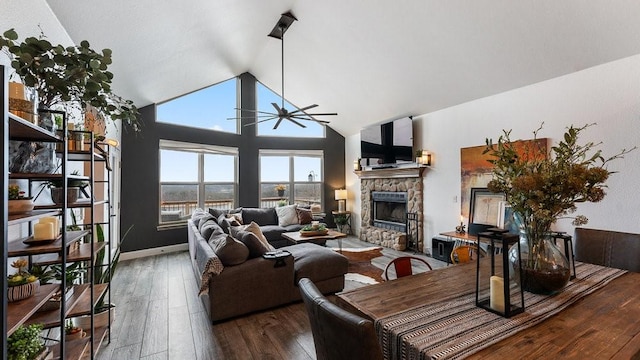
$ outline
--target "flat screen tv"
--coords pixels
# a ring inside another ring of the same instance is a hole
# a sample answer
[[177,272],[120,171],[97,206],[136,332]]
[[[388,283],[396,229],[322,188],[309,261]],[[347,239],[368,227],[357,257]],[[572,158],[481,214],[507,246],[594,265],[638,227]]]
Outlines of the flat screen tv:
[[413,140],[413,126],[411,116],[398,119],[370,126],[361,130],[361,158],[365,161],[364,165],[374,167],[387,167],[395,164],[412,162],[414,161]]

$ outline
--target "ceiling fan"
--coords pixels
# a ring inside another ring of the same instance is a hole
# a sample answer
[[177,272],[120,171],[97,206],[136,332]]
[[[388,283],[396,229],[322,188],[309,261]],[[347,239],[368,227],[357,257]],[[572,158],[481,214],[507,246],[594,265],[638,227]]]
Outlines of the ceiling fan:
[[272,30],[268,36],[276,38],[281,40],[281,55],[282,59],[281,72],[281,104],[271,103],[276,112],[261,111],[252,109],[246,109],[236,108],[236,110],[246,111],[255,113],[255,115],[242,117],[228,118],[229,120],[246,119],[257,119],[255,123],[245,124],[245,126],[254,125],[260,123],[277,119],[273,129],[277,129],[283,120],[287,120],[303,128],[307,127],[300,121],[314,121],[320,124],[328,124],[329,121],[316,119],[315,116],[334,116],[338,113],[307,113],[306,111],[319,106],[315,104],[307,106],[291,111],[285,108],[284,71],[284,34],[292,23],[297,20],[290,12],[283,14],[276,25]]

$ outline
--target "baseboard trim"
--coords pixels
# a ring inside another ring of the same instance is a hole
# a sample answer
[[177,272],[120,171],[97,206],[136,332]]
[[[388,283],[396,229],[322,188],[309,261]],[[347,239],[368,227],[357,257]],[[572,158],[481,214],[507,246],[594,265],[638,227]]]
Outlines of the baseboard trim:
[[146,257],[175,252],[184,251],[188,251],[188,244],[184,244],[170,245],[169,246],[159,247],[141,250],[128,252],[122,252],[120,256],[120,260],[128,260]]

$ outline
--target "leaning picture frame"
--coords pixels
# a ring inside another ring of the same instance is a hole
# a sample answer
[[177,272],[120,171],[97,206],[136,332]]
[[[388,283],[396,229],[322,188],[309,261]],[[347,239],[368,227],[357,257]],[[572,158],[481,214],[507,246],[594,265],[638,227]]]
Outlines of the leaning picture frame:
[[499,205],[499,215],[498,228],[506,230],[510,233],[517,234],[519,233],[519,228],[515,221],[514,214],[513,210],[510,204],[506,201],[501,201]]
[[500,209],[500,203],[506,200],[505,193],[493,193],[487,188],[471,188],[470,199],[469,224],[477,224],[493,226],[499,227]]

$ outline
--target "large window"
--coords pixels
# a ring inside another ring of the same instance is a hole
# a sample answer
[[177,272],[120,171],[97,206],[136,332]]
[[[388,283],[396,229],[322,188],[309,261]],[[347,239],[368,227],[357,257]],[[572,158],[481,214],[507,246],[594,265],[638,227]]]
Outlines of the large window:
[[227,120],[238,116],[235,109],[238,105],[237,87],[238,80],[234,78],[217,84],[182,96],[157,105],[157,112],[156,121],[177,125],[201,128],[218,131],[233,133],[238,133],[238,120]]
[[164,225],[184,222],[188,219],[195,208],[211,208],[229,209],[233,208],[236,202],[237,176],[237,149],[217,146],[160,140],[160,191],[159,222]]
[[284,204],[291,204],[295,203],[301,205],[322,204],[323,160],[322,151],[300,151],[296,150],[288,151],[260,150],[260,173],[261,207],[272,207]]
[[[313,121],[301,121],[307,128],[303,128],[287,120],[283,120],[277,129],[274,130],[273,128],[277,120],[275,119],[271,121],[267,121],[257,124],[257,134],[260,136],[276,136],[299,137],[325,137],[325,127]],[[257,106],[259,111],[271,113],[277,112],[272,103],[278,104],[278,106],[282,106],[282,101],[280,96],[259,82],[256,83],[257,99]],[[290,111],[299,109],[285,100],[285,108]]]

